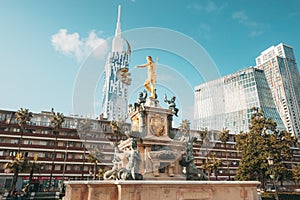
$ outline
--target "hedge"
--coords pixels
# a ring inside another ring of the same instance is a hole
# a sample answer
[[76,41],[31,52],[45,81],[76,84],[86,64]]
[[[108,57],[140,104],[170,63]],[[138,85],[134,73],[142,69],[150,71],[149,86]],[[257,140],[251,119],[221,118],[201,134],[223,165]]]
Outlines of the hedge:
[[[280,192],[278,195],[280,200],[300,200],[300,193],[286,192]],[[272,192],[264,192],[266,193],[262,193],[262,200],[275,200],[275,194],[274,192],[270,193]]]

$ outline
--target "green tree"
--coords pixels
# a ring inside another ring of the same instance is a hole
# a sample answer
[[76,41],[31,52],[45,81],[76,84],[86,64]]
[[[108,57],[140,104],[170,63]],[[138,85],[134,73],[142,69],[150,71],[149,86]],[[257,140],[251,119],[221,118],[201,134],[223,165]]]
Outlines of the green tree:
[[289,173],[290,169],[282,162],[285,160],[291,160],[292,158],[293,153],[291,147],[292,147],[294,142],[294,138],[290,133],[286,131],[282,131],[278,132],[276,131],[274,134],[268,135],[267,139],[269,139],[269,144],[268,142],[269,150],[269,155],[273,157],[274,161],[274,163],[273,167],[269,169],[268,173],[270,174],[272,173],[276,175],[276,181],[280,181],[281,182],[281,186],[283,186],[283,182],[284,180],[289,178]]
[[210,175],[211,171],[213,171],[215,175],[217,181],[218,177],[218,169],[222,164],[222,163],[221,159],[217,158],[216,154],[214,153],[213,153],[208,157],[206,157],[206,160],[204,166],[203,164],[203,169],[205,169],[206,170],[208,175],[208,179],[210,180]]
[[230,175],[229,164],[227,152],[227,148],[226,144],[229,140],[229,130],[228,130],[225,128],[223,128],[221,132],[219,134],[219,139],[222,143],[223,142],[225,148],[226,160],[228,175],[229,181],[230,179]]
[[14,173],[13,178],[13,180],[9,194],[12,196],[13,195],[16,188],[16,186],[18,175],[21,172],[25,172],[28,167],[28,160],[23,157],[21,153],[17,153],[16,157],[12,160],[4,165],[5,172],[8,173]]
[[89,162],[94,164],[93,175],[93,180],[96,180],[97,172],[98,172],[97,170],[97,166],[99,162],[101,162],[104,157],[103,153],[99,151],[99,149],[98,148],[94,148],[89,154],[88,156],[88,160]]
[[[251,110],[255,111],[251,117],[251,124],[249,128],[249,132],[245,133],[241,133],[236,136],[236,147],[238,151],[242,156],[239,167],[236,174],[235,179],[238,180],[260,180],[262,189],[265,189],[266,181],[268,175],[275,173],[277,178],[283,178],[287,171],[287,167],[284,165],[283,160],[288,160],[293,155],[290,148],[292,144],[291,140],[291,134],[285,131],[278,132],[276,128],[276,123],[271,119],[266,119],[264,115],[263,111],[260,111],[256,108]],[[271,166],[269,166],[267,161],[270,156],[273,158],[274,164]]]
[[55,138],[54,149],[52,155],[51,172],[50,171],[49,190],[52,186],[52,182],[54,166],[54,159],[56,156],[57,142],[58,135],[61,128],[62,128],[62,124],[63,124],[65,120],[65,116],[61,113],[57,112],[55,114],[53,107],[51,111],[52,115],[50,119],[51,124],[53,129],[52,128],[54,136],[55,134]]
[[17,121],[19,126],[20,126],[20,129],[21,135],[18,142],[18,153],[20,153],[20,149],[23,135],[26,128],[27,123],[30,122],[30,121],[33,116],[32,112],[29,112],[29,109],[20,108],[15,114],[15,117]]
[[294,181],[295,185],[299,185],[300,175],[300,164],[296,164],[298,165],[294,165],[292,168],[292,177]]

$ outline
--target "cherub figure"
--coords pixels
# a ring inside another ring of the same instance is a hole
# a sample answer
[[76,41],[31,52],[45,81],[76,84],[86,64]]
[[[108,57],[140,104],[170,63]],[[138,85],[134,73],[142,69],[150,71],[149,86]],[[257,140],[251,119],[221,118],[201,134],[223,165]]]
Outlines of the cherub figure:
[[145,89],[143,92],[139,92],[137,102],[134,103],[134,110],[136,111],[138,107],[141,107],[143,111],[145,109],[144,107],[145,101],[146,103],[147,93]]
[[176,117],[177,116],[178,118],[178,113],[179,109],[175,107],[177,106],[176,105],[175,103],[176,97],[174,96],[169,100],[168,101],[167,96],[165,93],[164,98],[164,102],[168,104],[170,110],[172,110]]

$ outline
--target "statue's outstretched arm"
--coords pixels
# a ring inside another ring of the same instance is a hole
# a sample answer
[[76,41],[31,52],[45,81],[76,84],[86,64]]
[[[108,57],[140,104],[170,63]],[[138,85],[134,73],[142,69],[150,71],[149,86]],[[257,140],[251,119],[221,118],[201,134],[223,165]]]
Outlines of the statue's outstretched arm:
[[150,63],[147,63],[143,65],[135,66],[135,68],[141,68],[146,67],[150,65]]

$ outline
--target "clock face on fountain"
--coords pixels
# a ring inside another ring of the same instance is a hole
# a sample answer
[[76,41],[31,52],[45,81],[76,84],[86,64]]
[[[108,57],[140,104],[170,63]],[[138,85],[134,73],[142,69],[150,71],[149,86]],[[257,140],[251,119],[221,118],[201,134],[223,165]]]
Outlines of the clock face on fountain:
[[155,114],[154,116],[150,118],[150,124],[149,122],[150,127],[150,131],[152,135],[154,135],[158,137],[163,136],[165,133],[165,119],[158,114]]

